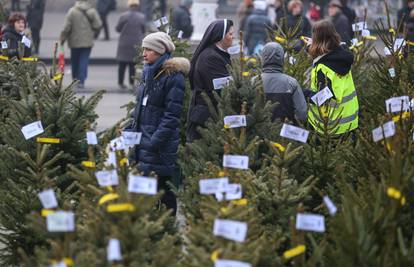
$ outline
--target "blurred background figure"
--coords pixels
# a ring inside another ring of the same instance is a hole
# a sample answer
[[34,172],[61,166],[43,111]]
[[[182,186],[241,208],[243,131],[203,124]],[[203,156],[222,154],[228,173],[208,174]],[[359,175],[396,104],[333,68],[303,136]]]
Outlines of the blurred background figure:
[[346,0],[341,0],[341,4],[342,6],[341,10],[343,14],[347,17],[349,26],[349,36],[351,40],[354,36],[354,33],[352,29],[352,24],[355,23],[357,16],[355,11],[353,8],[349,7],[348,2],[350,1]]
[[[26,27],[26,19],[24,15],[20,13],[15,13],[10,16],[6,27],[3,32],[1,40],[8,43],[8,52],[7,56],[12,57],[20,57],[19,52],[19,44],[23,44],[22,43],[23,38],[27,38],[24,34]],[[23,46],[24,50],[23,57],[31,57],[31,46],[24,42]]]
[[267,5],[266,1],[257,0],[253,2],[254,6],[254,9],[252,13],[247,19],[245,29],[245,43],[248,49],[248,54],[252,55],[259,53],[265,44],[268,36],[267,33],[267,29],[271,27],[272,24],[270,20],[267,15]]
[[[107,18],[110,12],[116,10],[116,0],[98,0],[97,5],[97,10],[99,14],[100,18],[102,22],[102,27],[104,31],[104,40],[110,40],[108,20]],[[96,34],[95,38],[98,38],[101,31],[99,30]]]
[[276,6],[276,0],[267,0],[267,15],[270,20],[272,25],[274,25],[275,24],[277,19]]
[[305,36],[309,37],[311,34],[311,26],[309,21],[303,13],[303,5],[302,1],[298,0],[291,0],[288,4],[288,12],[287,23],[288,31],[292,31],[297,27],[295,26],[300,25],[299,28],[298,32],[296,34],[297,39],[301,36]]
[[[400,23],[408,23],[410,16],[411,11],[414,9],[414,0],[408,0],[406,5],[401,9],[398,12],[397,17],[398,21],[398,25],[400,25]],[[403,31],[403,27],[400,27],[401,31]]]
[[341,38],[341,42],[344,42],[349,43],[351,39],[349,28],[350,24],[347,18],[342,12],[341,10],[342,6],[341,2],[338,0],[331,0],[328,6],[328,13],[330,20],[333,24],[335,28],[335,29],[340,36]]
[[31,0],[29,5],[27,7],[27,18],[28,26],[31,30],[34,48],[34,54],[39,54],[40,43],[41,39],[40,33],[43,25],[43,21],[45,8],[45,1],[47,0]]
[[11,10],[13,11],[17,11],[18,13],[21,9],[20,8],[20,2],[22,1],[18,0],[11,0]]
[[307,16],[310,21],[311,25],[312,24],[322,19],[321,9],[319,5],[318,5],[313,2],[311,2],[307,13]]
[[[407,40],[410,42],[414,42],[414,9],[411,11],[407,25]],[[414,53],[414,45],[412,44],[410,45],[408,45],[408,47],[410,51],[410,53]]]
[[127,66],[129,69],[129,74],[128,78],[130,86],[134,86],[134,77],[136,72],[135,67],[134,58],[136,58],[138,51],[137,47],[140,47],[145,36],[146,23],[144,14],[139,11],[139,0],[128,0],[128,4],[129,10],[122,14],[116,27],[116,31],[120,33],[117,51],[117,60],[119,61],[118,76],[118,84],[121,89],[125,89],[124,80],[125,73]]
[[187,39],[189,39],[192,35],[194,27],[193,28],[192,22],[191,15],[190,11],[193,3],[193,0],[181,0],[181,5],[175,8],[174,9],[172,15],[172,25],[178,34],[179,30],[183,32],[182,38]]
[[251,15],[254,9],[253,2],[253,0],[244,0],[239,6],[237,12],[237,16],[239,19],[239,30],[241,31],[245,31],[245,26],[247,18]]

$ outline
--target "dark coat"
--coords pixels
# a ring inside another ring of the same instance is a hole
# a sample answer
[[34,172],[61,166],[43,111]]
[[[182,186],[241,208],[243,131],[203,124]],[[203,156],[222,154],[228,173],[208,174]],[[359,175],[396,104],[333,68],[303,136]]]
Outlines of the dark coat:
[[[189,107],[186,137],[188,142],[192,142],[196,139],[200,138],[197,128],[201,126],[204,126],[210,115],[209,109],[202,95],[204,91],[215,106],[217,104],[214,97],[213,91],[215,91],[213,84],[213,79],[225,77],[229,76],[227,66],[231,64],[230,57],[228,53],[221,50],[214,44],[208,47],[201,52],[193,70],[194,74],[192,83],[193,87],[191,102]],[[219,93],[220,90],[215,90]]]
[[336,30],[340,36],[342,42],[346,42],[346,43],[350,42],[351,38],[349,31],[349,26],[350,24],[347,18],[342,12],[338,12],[335,16],[331,18],[332,22],[334,25]]
[[[187,59],[183,58],[170,58],[169,54],[164,54],[158,61],[151,65],[146,65],[143,72],[142,81],[138,88],[137,105],[133,114],[134,120],[132,125],[126,129],[142,133],[141,144],[135,148],[134,161],[139,163],[139,169],[147,175],[153,171],[160,176],[171,176],[175,169],[178,146],[180,141],[179,133],[180,129],[180,122],[184,98],[185,80],[184,75],[188,73],[190,67]],[[144,107],[144,99],[146,98],[146,104]]]
[[297,33],[295,37],[299,38],[301,36],[305,36],[310,37],[311,35],[311,25],[309,21],[305,16],[301,15],[295,16],[289,13],[287,17],[287,26],[288,28],[287,32],[291,31],[296,28],[296,27],[300,22],[300,26]]
[[32,0],[29,6],[28,7],[27,16],[27,20],[28,24],[31,29],[41,29],[43,24],[43,20],[45,8],[45,0]]
[[[407,26],[407,40],[410,42],[414,42],[414,18],[412,18],[408,21]],[[414,53],[414,45],[410,44],[407,46],[410,52],[410,53]]]
[[259,44],[265,44],[268,36],[268,27],[271,27],[272,24],[270,20],[267,15],[267,12],[263,10],[254,10],[252,14],[248,18],[246,22],[245,31],[245,42],[248,48],[249,54],[253,54],[255,47]]
[[347,17],[349,25],[349,30],[348,30],[350,38],[351,40],[354,36],[354,33],[352,29],[352,24],[355,23],[356,18],[356,14],[355,10],[347,6],[345,6],[341,8],[341,9],[344,15]]
[[31,48],[26,47],[22,42],[23,36],[23,35],[18,33],[15,29],[11,27],[7,27],[4,31],[4,32],[2,36],[2,41],[6,41],[8,44],[8,56],[11,57],[19,57],[18,53],[19,43],[23,48],[24,46],[24,57],[30,57],[31,55]]
[[116,0],[98,0],[97,5],[97,11],[101,14],[107,14],[111,11],[116,9]]
[[122,14],[120,18],[116,27],[116,31],[120,33],[120,36],[118,41],[117,56],[117,60],[124,62],[133,62],[138,53],[136,46],[140,46],[145,35],[146,25],[145,15],[137,11],[130,10]]
[[[407,6],[405,6],[405,7],[399,10],[397,14],[398,21],[398,25],[399,27],[400,23],[408,23],[408,22],[410,18],[410,14],[412,9]],[[401,27],[401,31],[403,31],[403,27]]]
[[239,26],[239,30],[241,31],[245,31],[246,22],[248,18],[252,13],[254,9],[254,7],[255,6],[251,5],[246,6],[245,3],[242,3],[239,7],[237,13],[237,15],[240,19]]
[[177,32],[182,31],[183,33],[183,38],[187,38],[186,39],[190,38],[193,32],[193,28],[190,11],[184,6],[179,6],[174,9],[172,15],[172,25],[173,27]]

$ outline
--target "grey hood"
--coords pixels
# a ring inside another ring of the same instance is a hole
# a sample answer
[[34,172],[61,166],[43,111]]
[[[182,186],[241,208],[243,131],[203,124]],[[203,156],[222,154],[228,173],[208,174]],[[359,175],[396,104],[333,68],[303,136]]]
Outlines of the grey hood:
[[85,0],[78,0],[76,1],[74,6],[79,9],[82,10],[86,11],[90,9],[91,7],[92,9],[92,6],[89,1]]
[[283,72],[284,58],[284,51],[283,47],[279,44],[275,42],[271,42],[266,44],[261,52],[261,57],[263,72],[266,73],[272,73]]

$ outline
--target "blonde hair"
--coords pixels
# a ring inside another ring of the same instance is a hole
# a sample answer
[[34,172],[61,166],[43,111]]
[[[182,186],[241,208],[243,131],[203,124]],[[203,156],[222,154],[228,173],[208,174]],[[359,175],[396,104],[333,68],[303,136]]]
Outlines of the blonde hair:
[[331,21],[325,19],[315,23],[312,30],[312,43],[309,49],[309,54],[314,58],[330,52],[340,46],[340,37]]
[[288,4],[288,11],[291,12],[295,6],[296,7],[297,5],[301,5],[299,6],[303,7],[303,4],[301,0],[291,0]]

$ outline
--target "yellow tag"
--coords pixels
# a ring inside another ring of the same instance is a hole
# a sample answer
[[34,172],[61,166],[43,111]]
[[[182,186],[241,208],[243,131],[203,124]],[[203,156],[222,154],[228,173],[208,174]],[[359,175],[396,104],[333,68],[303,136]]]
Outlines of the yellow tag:
[[251,74],[248,72],[244,72],[243,71],[242,76],[247,77]]
[[124,158],[120,160],[120,165],[123,166],[128,165],[128,158]]
[[214,263],[219,257],[219,250],[215,250],[211,255],[211,259]]
[[108,194],[107,194],[100,198],[99,203],[98,201],[99,205],[102,205],[107,202],[119,198],[119,195],[118,194],[110,193]]
[[354,46],[358,47],[362,45],[363,45],[363,43],[365,42],[361,41],[359,42]]
[[55,81],[57,81],[62,79],[63,75],[62,73],[59,73],[57,74],[53,77],[54,82]]
[[111,204],[107,206],[107,212],[111,213],[127,211],[127,212],[131,212],[135,211],[135,208],[133,204],[129,203],[124,203],[120,204]]
[[224,128],[227,129],[231,128],[230,127],[228,124],[224,124]]
[[63,258],[63,262],[68,266],[73,266],[74,264],[73,260],[70,258]]
[[277,42],[282,43],[286,41],[287,40],[281,37],[277,36],[276,35],[275,39]]
[[407,41],[407,44],[410,46],[414,46],[414,42],[412,41]]
[[410,112],[403,112],[402,115],[398,115],[393,117],[393,121],[396,122],[400,121],[401,117],[402,119],[406,119],[410,117]]
[[247,60],[253,63],[257,63],[257,59],[253,57],[251,58],[250,58]]
[[304,245],[298,245],[296,247],[286,251],[287,252],[284,252],[283,256],[285,259],[289,259],[297,256],[305,252],[306,250],[306,246]]
[[9,57],[5,56],[0,56],[0,60],[8,61],[9,59]]
[[406,203],[406,199],[407,198],[403,197],[401,199],[401,205],[405,205]]
[[389,187],[387,190],[387,195],[391,198],[398,199],[396,200],[400,199],[402,195],[400,191],[393,187]]
[[23,58],[20,60],[24,61],[29,62],[34,62],[38,61],[38,58],[28,57],[27,58]]
[[228,212],[228,208],[224,207],[223,206],[220,210],[223,214],[227,214]]
[[390,27],[389,32],[392,33],[394,35],[396,35],[396,33],[395,29],[391,28]]
[[54,213],[56,211],[49,209],[42,209],[41,214],[42,217],[46,217],[50,214]]
[[244,206],[247,205],[248,201],[247,199],[242,199],[238,200],[234,200],[230,202],[234,205],[240,206]]
[[43,143],[58,144],[62,141],[61,140],[57,138],[43,138],[39,137],[36,139],[38,143]]
[[91,161],[82,161],[82,165],[85,167],[89,168],[93,168],[96,167],[96,163]]
[[113,190],[112,186],[108,186],[106,187],[108,191],[112,193],[113,192],[115,191]]
[[225,177],[226,175],[227,174],[223,171],[220,171],[218,175],[220,177]]
[[284,146],[276,142],[271,143],[273,144],[273,146],[280,150],[282,152],[284,152],[286,149]]
[[368,40],[377,40],[377,37],[373,36],[365,36],[364,38]]

